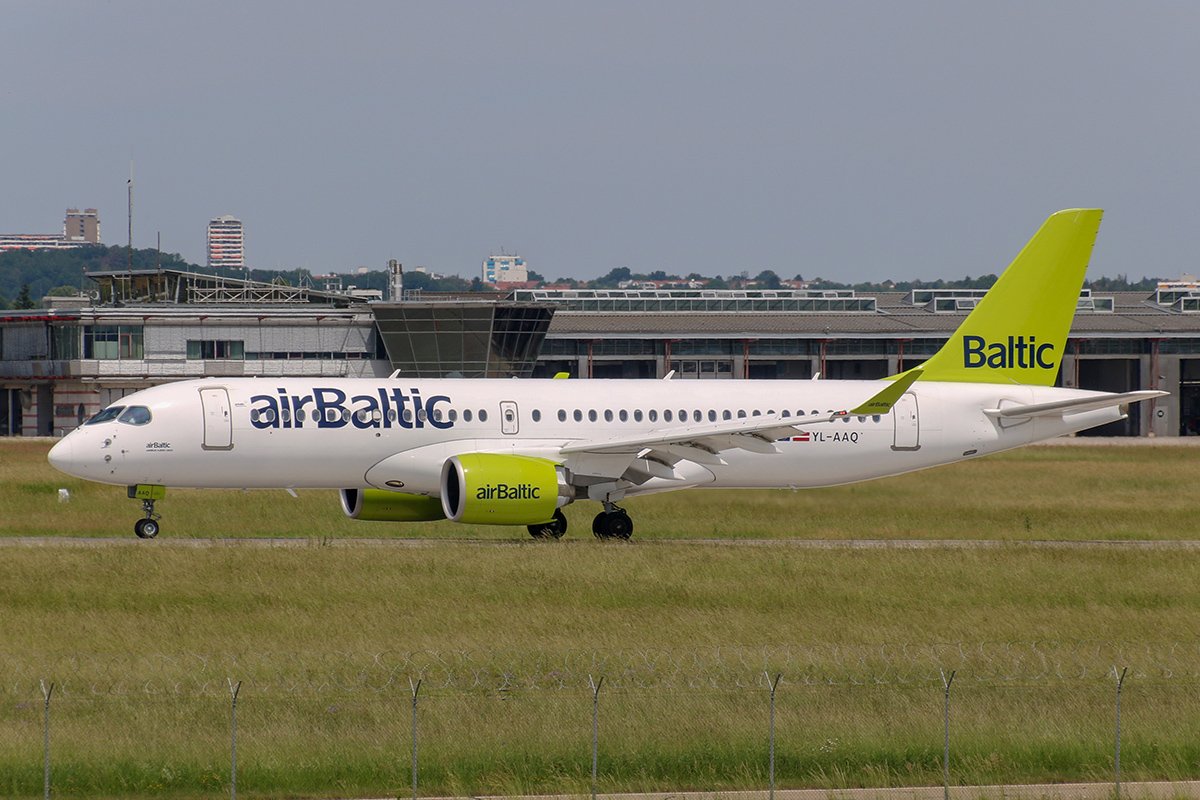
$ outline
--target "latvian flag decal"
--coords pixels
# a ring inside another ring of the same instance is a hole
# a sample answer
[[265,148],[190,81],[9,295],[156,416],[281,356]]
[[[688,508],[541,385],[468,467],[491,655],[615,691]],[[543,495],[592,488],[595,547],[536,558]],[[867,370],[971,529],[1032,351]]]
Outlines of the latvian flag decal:
[[808,442],[812,439],[810,433],[806,432],[801,432],[789,439],[794,442]]

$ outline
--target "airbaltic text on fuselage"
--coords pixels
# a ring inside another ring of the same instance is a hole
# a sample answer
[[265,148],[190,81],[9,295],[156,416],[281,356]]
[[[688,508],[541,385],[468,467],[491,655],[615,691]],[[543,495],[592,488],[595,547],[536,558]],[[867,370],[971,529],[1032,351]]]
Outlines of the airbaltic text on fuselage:
[[1034,368],[1055,369],[1056,365],[1052,354],[1055,346],[1048,343],[1037,344],[1036,337],[1030,336],[1027,342],[1024,336],[1008,336],[1006,342],[989,342],[979,336],[965,335],[963,340],[964,368],[978,368],[986,366],[993,369],[1016,368]]
[[406,429],[430,427],[449,430],[455,423],[437,407],[452,402],[448,396],[438,395],[422,398],[417,388],[410,389],[407,394],[400,388],[381,388],[372,394],[360,394],[347,397],[346,392],[333,388],[313,388],[310,394],[290,394],[283,388],[278,388],[275,395],[263,394],[252,396],[250,422],[258,429],[304,428],[306,420],[317,428],[342,428],[348,425],[363,429],[400,427]]

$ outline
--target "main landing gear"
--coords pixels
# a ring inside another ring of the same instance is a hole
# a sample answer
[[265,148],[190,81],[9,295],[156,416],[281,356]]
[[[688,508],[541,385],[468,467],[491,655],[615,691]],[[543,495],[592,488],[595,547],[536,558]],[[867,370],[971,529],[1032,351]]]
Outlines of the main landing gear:
[[162,517],[154,511],[156,500],[165,498],[165,487],[149,485],[128,486],[128,498],[141,500],[144,517],[136,522],[134,526],[134,532],[138,538],[147,539],[155,538],[161,530],[158,520]]
[[605,502],[605,510],[595,517],[592,524],[593,533],[597,539],[611,539],[628,540],[632,536],[634,529],[633,521],[625,510],[619,508],[614,504]]
[[561,509],[556,509],[553,518],[548,522],[540,524],[527,526],[528,531],[533,538],[540,539],[559,539],[566,533],[568,526],[567,520]]

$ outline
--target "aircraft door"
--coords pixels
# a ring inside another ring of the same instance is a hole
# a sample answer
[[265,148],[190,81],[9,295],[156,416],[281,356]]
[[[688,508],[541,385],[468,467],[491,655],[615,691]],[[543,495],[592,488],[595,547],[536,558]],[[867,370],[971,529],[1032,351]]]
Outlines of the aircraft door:
[[225,388],[206,388],[200,390],[202,405],[204,429],[202,449],[209,450],[232,450],[232,423],[228,393]]
[[894,421],[894,441],[891,449],[901,451],[914,451],[919,449],[919,413],[917,399],[913,393],[904,393],[892,409]]
[[514,435],[518,433],[519,427],[518,407],[516,403],[512,401],[501,401],[500,404],[502,433],[505,435]]

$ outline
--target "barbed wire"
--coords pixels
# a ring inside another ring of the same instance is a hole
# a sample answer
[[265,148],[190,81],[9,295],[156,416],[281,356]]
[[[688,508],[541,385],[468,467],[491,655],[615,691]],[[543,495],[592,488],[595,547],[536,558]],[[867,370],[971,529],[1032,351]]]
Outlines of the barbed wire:
[[410,681],[422,680],[423,691],[502,692],[550,690],[587,691],[590,677],[603,676],[609,691],[644,689],[667,690],[742,690],[766,688],[767,675],[782,674],[787,683],[809,686],[866,686],[941,685],[942,671],[957,670],[958,681],[997,686],[1066,683],[1112,679],[1114,666],[1129,666],[1129,678],[1141,682],[1200,681],[1200,641],[1129,642],[1040,640],[1026,642],[838,644],[770,646],[720,646],[688,650],[630,650],[539,653],[473,650],[181,653],[132,654],[0,652],[0,687],[13,696],[31,696],[40,691],[39,680],[53,680],[65,695],[213,695],[227,693],[227,678],[241,679],[258,694],[384,693],[410,691]]

